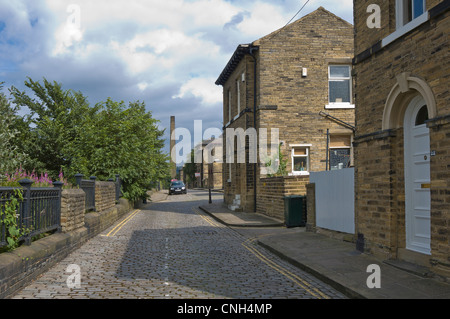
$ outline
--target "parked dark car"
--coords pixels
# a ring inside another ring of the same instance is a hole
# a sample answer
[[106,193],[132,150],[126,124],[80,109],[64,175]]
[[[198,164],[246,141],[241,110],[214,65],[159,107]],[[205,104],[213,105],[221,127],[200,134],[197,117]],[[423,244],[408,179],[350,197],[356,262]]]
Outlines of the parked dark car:
[[187,190],[185,184],[181,181],[172,181],[170,185],[169,191],[169,195],[176,194],[187,194]]

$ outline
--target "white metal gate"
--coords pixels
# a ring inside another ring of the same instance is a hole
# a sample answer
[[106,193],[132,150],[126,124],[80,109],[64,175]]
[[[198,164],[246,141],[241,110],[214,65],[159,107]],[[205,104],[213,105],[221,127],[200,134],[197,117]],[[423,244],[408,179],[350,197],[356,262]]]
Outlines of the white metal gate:
[[320,172],[311,172],[310,177],[310,183],[315,183],[315,197],[316,219],[316,226],[332,230],[353,234],[355,233],[354,195],[354,168],[349,168],[345,169]]

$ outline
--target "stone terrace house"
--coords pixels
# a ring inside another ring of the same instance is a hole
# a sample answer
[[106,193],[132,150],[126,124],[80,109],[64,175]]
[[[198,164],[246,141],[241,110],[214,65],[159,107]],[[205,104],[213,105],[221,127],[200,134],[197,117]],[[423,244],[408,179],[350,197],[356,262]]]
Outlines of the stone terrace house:
[[200,177],[197,179],[201,182],[196,183],[201,187],[206,188],[210,188],[213,190],[219,190],[223,189],[222,162],[223,146],[222,139],[221,135],[219,138],[215,138],[207,140],[203,140],[200,147],[200,143],[196,146],[196,151],[200,151],[197,148],[201,148],[202,155],[201,155],[203,159],[202,163],[196,164],[197,172],[200,172]]
[[203,140],[195,145],[193,150],[199,158],[203,158],[203,161],[194,164],[195,172],[198,176],[193,180],[188,179],[185,173],[186,164],[182,167],[180,174],[180,179],[184,181],[188,186],[190,188],[200,188],[216,190],[223,190],[222,158],[223,150],[222,136],[219,137]]
[[[321,7],[315,11],[301,18],[287,26],[249,44],[239,45],[215,84],[223,86],[224,150],[224,162],[223,166],[225,203],[231,207],[249,212],[256,211],[279,217],[284,212],[283,195],[290,194],[306,194],[305,186],[309,180],[309,172],[327,170],[327,159],[330,166],[350,166],[352,156],[351,144],[353,137],[354,113],[352,74],[352,59],[354,55],[354,44],[353,27],[354,26]],[[254,164],[249,161],[248,148],[245,163],[236,163],[236,154],[234,163],[226,163],[226,131],[229,127],[235,129],[241,128],[245,131],[250,128],[267,128],[269,137],[272,128],[278,128],[282,154],[287,162],[287,176],[269,179],[260,174],[260,168],[266,165],[258,158],[258,164]],[[327,144],[327,129],[330,134]]]
[[356,230],[358,234],[358,247],[383,259],[393,259],[395,263],[409,262],[429,268],[435,273],[450,278],[450,105],[449,81],[450,77],[449,33],[450,27],[450,1],[428,0],[392,0],[388,1],[374,0],[369,3],[379,6],[380,28],[368,28],[367,1],[354,1],[355,37],[356,118],[357,128],[354,146],[355,150]]

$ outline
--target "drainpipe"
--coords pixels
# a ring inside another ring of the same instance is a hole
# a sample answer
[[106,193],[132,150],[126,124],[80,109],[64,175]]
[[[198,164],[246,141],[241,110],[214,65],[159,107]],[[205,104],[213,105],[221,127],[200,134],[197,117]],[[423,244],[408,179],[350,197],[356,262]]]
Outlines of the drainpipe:
[[[249,51],[249,55],[253,58],[254,62],[254,104],[253,109],[254,127],[256,131],[257,129],[256,124],[256,120],[257,98],[257,60],[253,52],[254,51],[256,51],[260,48],[255,46],[251,45],[250,46]],[[256,179],[257,175],[257,171],[258,159],[257,161],[254,165],[254,211],[256,214],[257,210],[257,206],[256,208],[257,202],[257,181]],[[256,157],[258,158],[258,154]]]
[[327,138],[326,147],[326,171],[328,171],[329,161],[329,129],[327,129],[327,135],[326,133]]

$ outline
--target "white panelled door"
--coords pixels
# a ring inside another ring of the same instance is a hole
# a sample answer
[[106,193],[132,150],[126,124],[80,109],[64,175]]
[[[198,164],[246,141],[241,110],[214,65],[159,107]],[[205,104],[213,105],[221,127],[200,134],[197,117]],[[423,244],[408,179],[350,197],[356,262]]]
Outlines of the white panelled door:
[[405,113],[404,127],[405,151],[405,209],[406,231],[406,248],[418,252],[425,254],[431,254],[430,244],[431,238],[430,211],[431,200],[430,197],[430,139],[429,130],[424,122],[428,117],[427,107],[423,98],[419,96],[412,100]]

